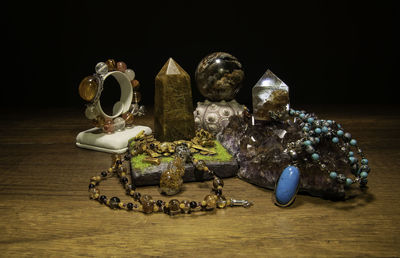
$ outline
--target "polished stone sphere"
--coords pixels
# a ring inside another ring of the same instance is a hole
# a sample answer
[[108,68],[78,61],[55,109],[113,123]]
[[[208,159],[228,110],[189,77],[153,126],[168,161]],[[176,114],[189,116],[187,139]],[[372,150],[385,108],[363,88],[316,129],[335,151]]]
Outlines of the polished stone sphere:
[[224,52],[217,52],[209,55],[202,59],[197,68],[195,74],[195,78],[198,89],[203,96],[212,101],[219,101],[224,100],[228,101],[233,99],[241,88],[244,77],[244,72],[241,64],[236,57]]

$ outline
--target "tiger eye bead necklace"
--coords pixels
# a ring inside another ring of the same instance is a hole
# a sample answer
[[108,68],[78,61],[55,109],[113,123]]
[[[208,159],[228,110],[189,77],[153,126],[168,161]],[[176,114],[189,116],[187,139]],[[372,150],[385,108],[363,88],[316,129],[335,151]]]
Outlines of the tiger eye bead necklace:
[[[131,154],[126,154],[123,158],[118,155],[113,155],[111,167],[90,179],[89,190],[89,197],[113,209],[122,209],[128,211],[139,211],[147,214],[161,212],[169,215],[184,214],[200,211],[212,211],[216,208],[224,209],[222,208],[237,206],[249,207],[253,204],[246,200],[238,200],[230,198],[226,198],[222,193],[224,184],[223,180],[207,167],[204,161],[192,158],[191,161],[197,170],[207,173],[213,177],[213,187],[211,193],[205,196],[202,201],[194,201],[173,199],[168,202],[161,200],[155,200],[149,195],[143,195],[137,191],[132,181],[130,184],[127,175],[127,169],[123,165],[123,161],[131,161]],[[133,198],[133,202],[123,202],[117,197],[113,197],[109,198],[100,194],[99,185],[102,181],[115,176],[118,176],[120,182],[128,195]]]

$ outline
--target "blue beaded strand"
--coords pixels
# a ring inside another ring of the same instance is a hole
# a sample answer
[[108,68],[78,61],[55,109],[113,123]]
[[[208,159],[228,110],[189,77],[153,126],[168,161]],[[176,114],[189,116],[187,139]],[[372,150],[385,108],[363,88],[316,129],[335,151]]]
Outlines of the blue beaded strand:
[[[314,116],[315,115],[308,114],[304,111],[290,109],[289,115],[301,118],[301,125],[303,133],[305,136],[303,142],[304,150],[309,154],[314,162],[319,162],[321,169],[326,169],[326,166],[319,161],[320,157],[313,146],[314,145],[320,142],[319,136],[329,139],[332,143],[340,145],[343,151],[347,151],[348,157],[348,162],[351,168],[352,172],[356,176],[355,180],[347,177],[334,171],[329,171],[329,177],[333,180],[337,180],[349,186],[356,182],[360,183],[360,185],[364,185],[368,182],[367,178],[370,171],[368,164],[368,162],[360,148],[357,147],[357,140],[352,138],[351,133],[345,132],[341,125],[332,120],[321,120]],[[358,163],[358,159],[354,155],[354,151],[348,151],[348,147],[356,147],[359,155],[361,156],[361,167]]]

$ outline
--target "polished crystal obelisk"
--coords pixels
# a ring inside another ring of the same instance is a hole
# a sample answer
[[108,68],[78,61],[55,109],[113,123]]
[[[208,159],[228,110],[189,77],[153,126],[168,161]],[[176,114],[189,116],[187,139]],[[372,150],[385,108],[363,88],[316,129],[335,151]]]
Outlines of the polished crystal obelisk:
[[156,137],[159,141],[172,141],[184,139],[188,140],[194,137],[195,130],[194,126],[193,107],[190,76],[170,57],[155,78],[155,99],[154,122],[154,126]]

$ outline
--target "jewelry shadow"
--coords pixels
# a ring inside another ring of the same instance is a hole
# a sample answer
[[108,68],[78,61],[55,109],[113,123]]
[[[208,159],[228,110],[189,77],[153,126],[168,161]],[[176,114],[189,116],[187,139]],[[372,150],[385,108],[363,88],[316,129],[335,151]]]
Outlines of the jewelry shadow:
[[368,192],[368,187],[363,188],[365,189],[352,190],[347,193],[345,197],[338,198],[332,197],[316,197],[306,193],[301,193],[301,195],[306,196],[313,197],[311,198],[307,198],[307,201],[316,205],[322,205],[331,208],[344,211],[347,210],[352,210],[357,208],[364,207],[375,201],[376,199],[375,195],[369,191]]

